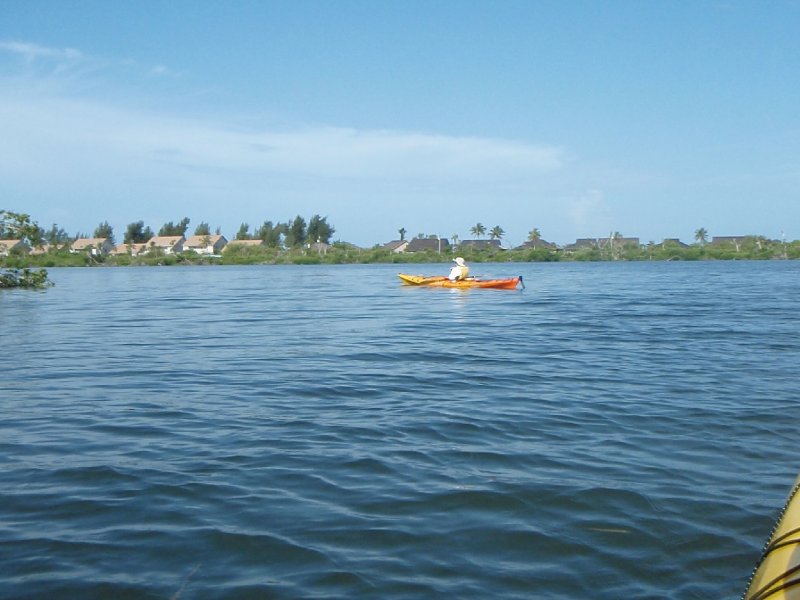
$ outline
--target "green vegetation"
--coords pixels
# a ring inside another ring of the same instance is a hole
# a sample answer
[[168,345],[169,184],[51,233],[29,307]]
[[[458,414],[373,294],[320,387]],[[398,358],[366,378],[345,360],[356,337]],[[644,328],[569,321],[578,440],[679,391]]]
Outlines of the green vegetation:
[[470,233],[480,239],[486,232],[486,227],[480,222],[471,228]]
[[[493,244],[459,243],[459,235],[452,234],[453,245],[437,251],[395,253],[381,246],[363,249],[341,241],[329,242],[335,230],[325,217],[314,215],[308,222],[299,215],[286,223],[266,221],[251,233],[248,223],[242,223],[235,237],[217,257],[190,251],[167,255],[161,248],[151,247],[140,253],[132,245],[146,243],[154,236],[153,231],[141,221],[128,224],[123,240],[129,249],[129,253],[105,255],[98,252],[71,252],[69,245],[74,240],[55,224],[47,231],[40,228],[28,215],[0,210],[0,239],[22,239],[28,247],[12,249],[5,257],[0,247],[0,267],[5,269],[0,280],[0,287],[21,287],[40,288],[49,285],[44,267],[67,266],[150,266],[216,264],[230,265],[259,264],[438,263],[449,263],[456,254],[473,263],[490,262],[749,260],[800,259],[800,241],[788,242],[752,235],[735,238],[714,238],[708,243],[708,233],[703,227],[695,230],[695,243],[687,245],[674,240],[641,244],[634,238],[625,238],[617,231],[602,239],[581,240],[581,244],[559,248],[542,241],[541,231],[535,227],[529,231],[527,244],[515,249],[502,249]],[[168,222],[159,229],[159,235],[186,235],[190,220],[187,216],[177,223]],[[113,238],[113,228],[104,220],[94,231],[96,238]],[[498,224],[488,231],[489,240],[501,240],[506,233]],[[210,236],[211,226],[202,221],[195,229],[195,235]],[[469,232],[479,238],[487,234],[487,228],[479,222]],[[260,240],[260,245],[249,242],[236,245],[235,241]],[[401,240],[405,238],[407,231],[401,227],[398,231]]]
[[52,285],[48,278],[47,271],[43,269],[36,270],[32,270],[28,268],[20,269],[13,268],[0,271],[0,289],[9,288],[43,289]]
[[167,223],[162,226],[158,233],[159,236],[185,236],[190,220],[188,217],[183,219],[177,224],[170,222]]
[[149,226],[147,228],[142,220],[131,224],[130,223],[127,227],[123,242],[126,244],[143,243],[152,238],[154,234],[153,233]]
[[96,238],[110,238],[112,245],[114,242],[114,237],[113,228],[106,221],[99,224],[98,227],[94,230],[93,237]]
[[42,289],[52,285],[47,276],[46,269],[32,270],[25,264],[27,260],[27,249],[33,246],[42,244],[42,229],[26,214],[16,213],[0,209],[0,240],[20,240],[24,247],[10,249],[7,256],[0,257],[0,266],[5,267],[5,270],[0,271],[0,288],[15,288]]
[[663,261],[800,259],[800,242],[784,243],[754,237],[743,238],[737,249],[734,245],[696,245],[682,246],[674,242],[642,245],[624,245],[604,248],[588,247],[567,251],[562,249],[532,248],[504,250],[493,247],[481,248],[465,248],[440,252],[395,253],[378,246],[368,249],[362,249],[340,241],[319,249],[307,246],[290,248],[265,245],[249,246],[233,243],[227,246],[221,256],[200,255],[190,251],[174,254],[166,254],[156,247],[141,255],[133,256],[128,254],[93,257],[83,253],[70,253],[66,248],[37,255],[20,255],[0,258],[0,265],[12,268],[66,266],[154,266],[220,264],[224,265],[269,264],[280,265],[400,263],[449,263],[456,254],[463,256],[468,263],[500,262],[613,261]]

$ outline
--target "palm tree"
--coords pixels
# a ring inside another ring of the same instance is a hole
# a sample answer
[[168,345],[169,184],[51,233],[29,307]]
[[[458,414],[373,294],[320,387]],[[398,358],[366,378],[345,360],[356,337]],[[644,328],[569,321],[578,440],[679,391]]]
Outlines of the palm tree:
[[694,238],[701,246],[705,245],[707,241],[708,233],[706,229],[701,227],[695,231]]
[[505,233],[503,229],[498,225],[492,228],[490,232],[490,239],[496,239],[501,240]]
[[533,248],[535,249],[537,244],[541,238],[541,234],[539,228],[534,228],[529,232],[528,237],[528,241],[533,242]]
[[403,227],[401,227],[398,231],[398,232],[400,235],[400,241],[404,241],[404,238],[406,233],[406,229]]
[[453,234],[451,237],[453,247],[455,248],[457,246],[460,239],[458,234]]
[[480,238],[486,233],[486,229],[484,225],[480,222],[471,228],[470,233]]

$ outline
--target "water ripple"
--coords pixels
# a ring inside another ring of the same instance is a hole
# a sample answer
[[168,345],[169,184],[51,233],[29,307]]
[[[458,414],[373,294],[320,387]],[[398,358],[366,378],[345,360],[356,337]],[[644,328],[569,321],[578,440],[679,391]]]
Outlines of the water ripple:
[[800,286],[796,263],[487,265],[487,273],[525,275],[528,289],[518,292],[412,289],[397,285],[394,266],[102,269],[52,270],[57,285],[45,294],[0,294],[0,337],[15,349],[12,366],[0,381],[0,592],[3,597],[158,598],[703,598],[736,597],[743,587],[795,473],[796,373],[800,350],[796,303]]

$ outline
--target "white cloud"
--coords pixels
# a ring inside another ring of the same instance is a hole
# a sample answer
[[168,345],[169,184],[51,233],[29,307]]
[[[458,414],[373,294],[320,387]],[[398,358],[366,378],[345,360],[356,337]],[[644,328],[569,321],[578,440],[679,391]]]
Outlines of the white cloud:
[[[185,177],[187,171],[210,170],[225,171],[227,175],[256,173],[337,178],[446,181],[496,180],[514,178],[530,179],[561,168],[565,157],[560,147],[514,140],[391,130],[363,130],[341,127],[309,127],[278,131],[237,129],[216,119],[191,119],[181,116],[145,112],[123,106],[117,101],[81,100],[63,89],[96,89],[97,70],[131,67],[131,61],[102,62],[71,48],[58,49],[27,42],[0,41],[0,49],[32,62],[41,59],[56,64],[55,75],[37,77],[26,82],[29,91],[20,88],[19,81],[0,86],[0,116],[10,126],[0,141],[0,153],[8,158],[18,171],[29,165],[39,173],[69,172],[79,177],[87,164],[114,164],[114,171],[136,176],[156,172],[164,176]],[[171,73],[170,68],[160,63],[141,75],[160,77]],[[64,79],[59,76],[67,65],[79,79]]]
[[382,130],[361,130],[328,127],[281,133],[266,132],[250,134],[238,141],[246,143],[256,151],[247,159],[265,168],[335,177],[360,177],[367,178],[384,177],[404,179],[425,178],[489,178],[515,175],[526,176],[560,168],[562,160],[560,149],[499,139],[445,136],[425,133]]
[[165,64],[157,64],[152,66],[142,65],[136,60],[128,58],[111,58],[94,56],[73,48],[57,48],[44,46],[34,43],[9,40],[0,40],[0,59],[4,54],[18,59],[19,76],[28,76],[28,85],[43,87],[60,87],[80,91],[86,88],[94,89],[107,87],[103,76],[117,77],[122,73],[133,73],[141,80],[147,77],[160,78],[177,74]]
[[515,177],[527,179],[560,168],[564,162],[560,148],[501,139],[446,136],[426,133],[325,127],[299,129],[292,131],[242,131],[213,122],[145,113],[76,100],[5,97],[0,100],[0,116],[9,126],[0,145],[0,153],[7,156],[6,168],[19,172],[27,165],[38,173],[68,171],[79,174],[83,165],[116,163],[117,171],[136,172],[153,169],[165,174],[172,168],[177,176],[187,170],[204,169],[224,171],[230,174],[272,173],[337,178],[387,179],[475,180]]
[[149,72],[151,76],[155,76],[157,77],[169,75],[171,72],[169,68],[163,65],[159,64],[151,68]]
[[[153,226],[186,215],[234,228],[241,220],[274,219],[315,212],[329,215],[345,239],[370,243],[395,232],[399,223],[422,230],[459,227],[453,219],[472,219],[475,211],[488,211],[509,233],[517,211],[530,212],[531,191],[551,174],[565,169],[566,151],[557,146],[502,138],[446,135],[430,132],[324,126],[279,128],[237,126],[237,115],[191,116],[141,106],[158,106],[157,97],[145,90],[127,94],[117,85],[106,85],[121,73],[138,75],[139,82],[176,74],[163,64],[145,70],[134,60],[106,61],[69,49],[48,48],[30,43],[0,41],[0,50],[27,61],[19,76],[0,78],[0,193],[14,208],[34,215],[42,222],[57,222],[71,230],[86,230],[103,218],[121,225],[141,218]],[[174,107],[175,96],[165,96]]]
[[37,59],[73,60],[77,60],[85,57],[80,51],[72,48],[51,48],[28,42],[8,41],[0,41],[0,50],[2,50],[22,57],[27,62],[31,62]]

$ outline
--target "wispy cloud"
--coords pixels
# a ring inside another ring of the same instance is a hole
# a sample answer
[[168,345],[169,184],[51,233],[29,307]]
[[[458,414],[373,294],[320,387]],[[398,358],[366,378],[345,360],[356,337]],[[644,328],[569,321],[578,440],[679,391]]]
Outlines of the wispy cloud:
[[[446,135],[436,132],[330,126],[271,127],[247,125],[232,111],[183,114],[159,108],[157,84],[146,81],[175,73],[163,64],[143,70],[135,60],[105,61],[76,50],[48,48],[29,43],[0,41],[0,53],[21,57],[26,65],[23,76],[0,75],[0,121],[3,125],[0,147],[0,191],[8,198],[23,198],[26,212],[37,213],[42,221],[65,219],[57,210],[60,199],[72,199],[69,218],[79,221],[78,228],[110,210],[110,198],[120,220],[173,218],[172,210],[208,219],[247,218],[248,209],[264,213],[264,197],[282,204],[272,210],[337,212],[337,217],[358,224],[367,213],[383,222],[391,212],[395,219],[442,221],[454,227],[452,215],[467,203],[487,202],[501,191],[505,205],[528,204],[531,189],[550,174],[564,170],[568,158],[560,146],[492,137]],[[127,81],[125,89],[137,90],[135,99],[119,90],[118,70],[138,75],[137,86]],[[165,97],[174,106],[175,95]]]
[[[30,62],[65,63],[50,73],[73,71],[65,85],[43,86],[49,75],[38,70],[27,94],[17,81],[4,85],[0,78],[0,115],[12,126],[0,143],[18,159],[14,162],[43,165],[45,156],[59,155],[57,167],[75,160],[119,161],[121,170],[143,169],[156,163],[159,168],[217,169],[246,173],[254,171],[336,178],[465,180],[506,177],[530,177],[561,168],[565,157],[560,147],[507,139],[442,135],[436,133],[323,126],[299,127],[289,130],[241,129],[226,123],[224,118],[190,119],[183,116],[140,111],[112,99],[87,99],[86,90],[105,90],[101,71],[114,68],[114,64],[70,48],[53,48],[22,41],[0,41],[0,49]],[[159,77],[174,73],[165,65],[158,63],[140,76]],[[130,69],[137,61],[119,60],[115,66]]]
[[151,76],[164,76],[170,74],[171,72],[169,68],[163,65],[159,64],[151,68],[149,72]]
[[54,48],[42,46],[34,43],[14,41],[0,41],[0,50],[19,56],[27,62],[31,62],[37,59],[64,60],[72,61],[84,58],[84,54],[78,50],[73,48]]
[[[7,58],[12,65],[16,62],[21,67],[17,75],[38,78],[32,83],[47,86],[60,85],[68,83],[78,88],[85,86],[91,88],[105,85],[104,76],[117,76],[121,73],[130,73],[142,78],[148,77],[157,78],[175,75],[174,71],[164,64],[157,64],[152,66],[142,65],[139,61],[129,58],[112,58],[95,56],[70,47],[62,48],[50,47],[30,42],[10,40],[0,40],[0,59]],[[13,65],[8,72],[14,73]]]
[[229,141],[243,152],[242,158],[256,166],[334,177],[360,177],[367,178],[386,177],[403,179],[414,178],[475,178],[531,175],[559,168],[562,162],[562,151],[557,148],[501,139],[447,136],[420,132],[409,132],[386,130],[359,130],[348,128],[325,127],[278,133],[272,132],[255,132]]
[[18,169],[24,164],[46,167],[46,157],[52,157],[58,170],[71,161],[107,163],[116,160],[121,170],[147,169],[206,169],[245,173],[262,172],[337,178],[363,178],[467,180],[518,177],[528,178],[561,168],[564,160],[561,148],[503,139],[447,136],[428,133],[327,127],[303,128],[290,131],[241,131],[212,121],[192,120],[170,115],[151,114],[89,102],[57,98],[0,99],[0,115],[8,123],[13,124],[0,143],[10,155],[15,155]]
[[[86,90],[105,90],[100,71],[115,66],[71,48],[52,48],[29,42],[0,40],[0,50],[21,57],[25,62],[73,63],[68,67],[52,70],[51,75],[71,67],[72,74],[65,85],[43,86],[49,75],[38,70],[29,90],[20,89],[19,81],[0,83],[0,116],[11,125],[0,141],[0,151],[11,156],[17,167],[34,164],[40,169],[47,167],[47,157],[53,157],[53,169],[60,172],[65,164],[119,161],[118,170],[132,172],[149,168],[185,170],[209,169],[243,173],[259,172],[334,178],[464,180],[518,177],[528,178],[561,168],[565,155],[560,147],[508,139],[442,135],[437,133],[323,126],[299,127],[289,130],[241,129],[226,123],[224,118],[189,119],[183,116],[140,111],[113,99],[87,99]],[[168,66],[159,63],[140,76],[163,76],[172,73]],[[137,61],[121,60],[116,66],[128,68]]]

